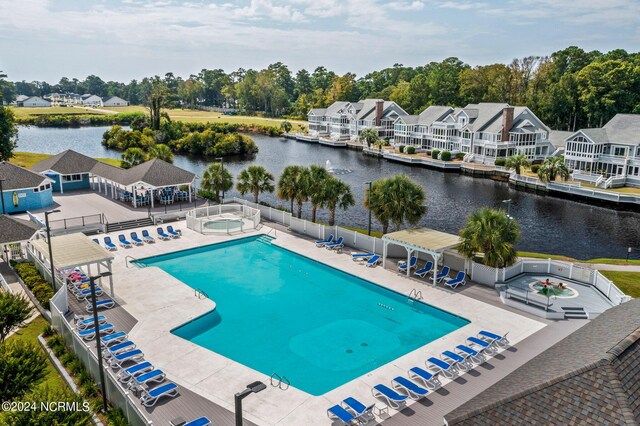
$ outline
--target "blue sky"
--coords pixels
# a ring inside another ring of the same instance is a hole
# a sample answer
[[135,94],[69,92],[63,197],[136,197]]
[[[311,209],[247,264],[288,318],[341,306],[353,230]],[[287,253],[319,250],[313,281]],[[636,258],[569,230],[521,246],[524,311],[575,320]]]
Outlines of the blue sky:
[[516,57],[547,54],[570,45],[605,51],[617,48],[637,51],[640,44],[640,0],[522,0],[518,1],[446,0],[225,0],[221,1],[135,0],[0,0],[0,69],[6,72],[10,80],[45,80],[53,84],[63,76],[81,78],[93,73],[107,80],[127,81],[170,71],[185,78],[203,68],[222,68],[230,72],[241,67],[258,69],[280,60],[294,70],[322,65],[339,73],[351,71],[360,75],[398,63],[414,66],[455,56],[472,65],[507,62]]

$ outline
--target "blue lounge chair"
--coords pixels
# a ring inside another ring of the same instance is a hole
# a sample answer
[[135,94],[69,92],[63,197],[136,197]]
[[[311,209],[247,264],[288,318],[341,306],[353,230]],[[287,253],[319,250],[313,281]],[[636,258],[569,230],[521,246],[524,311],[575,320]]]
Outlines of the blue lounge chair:
[[344,245],[343,243],[344,239],[341,235],[336,242],[332,243],[325,244],[325,248],[329,249],[330,250],[336,250],[341,249],[345,246]]
[[372,388],[372,395],[376,398],[383,398],[389,407],[398,410],[403,407],[406,403],[408,396],[400,394],[383,384],[378,384]]
[[460,344],[456,346],[455,350],[457,354],[471,361],[479,364],[484,361],[481,351],[474,350],[468,346]]
[[341,406],[355,415],[357,419],[362,419],[365,423],[369,421],[374,419],[373,408],[376,406],[373,404],[366,406],[362,403],[356,399],[352,397],[348,397],[342,401]]
[[155,239],[148,234],[150,233],[146,230],[142,230],[142,239],[147,243],[154,243],[155,241]]
[[508,332],[502,336],[496,334],[488,331],[483,330],[478,333],[478,338],[491,342],[489,343],[494,343],[501,347],[506,347],[509,343],[507,336]]
[[157,230],[158,236],[160,240],[168,240],[172,238],[167,234],[164,231],[162,227],[158,227]]
[[381,262],[381,257],[380,255],[376,255],[372,257],[366,262],[365,266],[370,267],[374,267]]
[[127,240],[126,239],[123,233],[118,235],[119,245],[124,248],[129,248],[133,247],[132,243]]
[[100,243],[98,239],[92,239],[92,241],[99,245],[100,245]]
[[109,236],[105,236],[104,239],[105,248],[110,251],[114,251],[118,249],[117,248],[116,245],[112,243],[111,239]]
[[436,282],[438,283],[445,279],[447,279],[450,271],[450,269],[449,267],[445,265],[442,269],[440,273],[436,275]]
[[326,245],[326,244],[333,243],[334,241],[334,236],[335,235],[331,234],[330,235],[327,239],[323,240],[319,240],[315,242],[316,247],[322,247]]
[[455,364],[457,368],[458,367],[463,370],[468,371],[473,368],[473,364],[469,362],[467,358],[460,355],[452,351],[447,350],[441,353],[445,361],[451,364]]
[[131,241],[132,241],[134,245],[144,245],[144,242],[139,238],[138,237],[136,232],[132,232],[130,233]]
[[122,370],[116,375],[117,380],[122,383],[126,383],[132,378],[138,375],[154,370],[153,366],[149,361],[144,361]]
[[433,374],[419,367],[412,367],[408,372],[408,376],[413,380],[418,380],[423,382],[425,386],[429,389],[434,390],[441,386],[441,383],[438,378],[437,374]]
[[[94,327],[94,319],[93,317],[89,317],[85,319],[83,318],[77,318],[76,325],[76,329],[81,330]],[[106,317],[101,315],[99,316],[98,317],[98,326],[99,326],[106,323]]]
[[[96,306],[98,309],[102,308],[109,309],[115,306],[115,302],[111,299],[104,299],[96,302]],[[92,312],[93,310],[93,306],[91,302],[88,302],[86,308],[87,312]]]
[[178,387],[174,382],[170,382],[163,385],[150,390],[144,390],[141,399],[142,404],[148,407],[154,406],[157,401],[163,396],[174,397],[179,394]]
[[127,351],[114,356],[108,360],[109,365],[113,368],[121,368],[125,363],[130,362],[136,362],[142,359],[144,355],[142,351],[138,349],[132,349],[134,350]]
[[166,374],[161,370],[155,369],[155,370],[139,375],[135,377],[128,382],[128,386],[131,390],[136,392],[141,391],[146,388],[153,383],[161,383],[166,379]]
[[[75,296],[78,301],[80,301],[84,300],[92,294],[91,289],[79,289],[78,291],[74,292]],[[101,296],[105,293],[104,292],[100,287],[95,287],[95,292],[96,296]]]
[[392,380],[392,385],[394,389],[400,390],[407,394],[410,398],[414,400],[418,400],[426,396],[429,392],[428,390],[420,386],[408,379],[402,376],[398,376]]
[[414,272],[414,275],[421,277],[419,278],[423,278],[429,273],[430,273],[433,267],[433,262],[429,261],[428,261],[423,268],[419,269]]
[[206,417],[202,417],[198,418],[183,424],[182,426],[207,426],[211,425],[211,421]]
[[123,341],[127,340],[128,337],[126,333],[122,331],[118,332],[107,336],[101,337],[101,340],[104,345],[108,345],[122,342]]
[[134,342],[130,341],[125,341],[112,346],[108,347],[103,350],[103,355],[105,359],[110,358],[124,352],[135,349],[136,346]]
[[375,255],[375,253],[354,253],[356,254],[351,254],[353,262],[354,261],[368,260],[369,259]]
[[170,225],[168,226],[167,227],[167,233],[173,238],[179,238],[181,235],[181,231],[177,230],[179,231],[174,230],[172,226]]
[[446,285],[444,286],[454,289],[458,286],[460,285],[464,286],[465,284],[465,273],[464,271],[460,271],[454,279],[446,280],[444,284]]
[[[408,267],[411,269],[415,268],[417,264],[417,257],[416,257],[411,256]],[[407,268],[407,264],[406,262],[402,262],[398,264],[398,271],[402,271],[406,272]]]
[[431,357],[425,362],[427,369],[443,375],[448,378],[454,378],[457,374],[457,370],[455,364],[451,364],[440,359],[435,357]]
[[341,421],[345,425],[352,422],[357,418],[355,416],[340,405],[335,405],[327,410],[327,414],[330,420],[337,420]]
[[[95,338],[96,330],[95,328],[91,328],[87,329],[78,331],[78,336],[86,340],[91,340]],[[98,327],[99,332],[105,334],[109,334],[113,333],[113,324],[107,323]]]
[[473,349],[481,353],[486,352],[489,354],[495,353],[495,348],[493,344],[481,339],[472,336],[472,337],[467,338],[467,342],[469,342],[469,346]]

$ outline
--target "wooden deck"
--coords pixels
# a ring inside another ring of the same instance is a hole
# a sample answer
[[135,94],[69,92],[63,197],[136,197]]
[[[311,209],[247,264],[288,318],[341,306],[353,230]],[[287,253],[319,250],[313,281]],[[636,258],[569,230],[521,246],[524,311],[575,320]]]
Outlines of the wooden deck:
[[[187,421],[206,415],[214,425],[235,425],[235,418],[233,412],[181,386],[179,381],[175,381],[179,386],[179,396],[174,398],[162,398],[154,407],[148,408],[143,406],[135,395],[131,394],[131,399],[154,425],[169,425],[170,421],[180,417]],[[109,322],[113,324],[116,331],[124,331],[128,333],[136,324],[137,320],[120,305],[116,305],[115,307],[107,310],[101,309],[99,313],[105,316]],[[70,311],[64,316],[72,325],[75,314],[84,316],[88,315],[86,311],[86,301],[78,302],[73,295],[69,292],[69,305]],[[107,367],[105,370],[115,374],[120,370]],[[95,343],[91,342],[90,349],[95,354]],[[244,425],[254,425],[245,419]],[[162,369],[162,365],[156,365],[157,369]],[[173,381],[171,377],[167,377],[168,381]],[[98,300],[106,297],[102,296]]]

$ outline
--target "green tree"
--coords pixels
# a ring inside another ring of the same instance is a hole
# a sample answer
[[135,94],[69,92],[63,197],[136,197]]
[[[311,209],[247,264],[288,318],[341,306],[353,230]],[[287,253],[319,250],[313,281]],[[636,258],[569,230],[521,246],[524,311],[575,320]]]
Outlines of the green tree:
[[373,128],[366,128],[360,132],[359,138],[361,141],[364,140],[369,148],[373,145],[374,145],[380,140],[377,129]]
[[277,185],[277,197],[285,200],[289,200],[291,204],[291,212],[293,215],[293,207],[294,199],[298,204],[298,217],[301,217],[302,204],[307,198],[305,187],[304,167],[296,165],[292,165],[285,167],[279,178]]
[[4,292],[0,292],[0,344],[3,343],[6,338],[12,331],[25,325],[25,321],[30,317],[33,312],[33,310],[27,298],[21,295]]
[[263,192],[274,192],[274,176],[263,167],[254,165],[242,170],[238,175],[236,189],[243,195],[250,192],[254,197],[254,203],[258,203],[259,194]]
[[396,230],[400,229],[401,225],[406,222],[412,225],[417,224],[426,212],[424,189],[403,174],[392,177],[375,181],[372,185],[371,192],[367,191],[364,204],[367,208],[371,209],[372,213],[383,226],[383,233],[387,233],[390,221],[394,224]]
[[127,169],[141,164],[146,161],[147,157],[146,153],[140,148],[135,147],[131,147],[126,149],[121,156],[121,167]]
[[150,122],[152,130],[160,130],[160,121],[162,109],[167,101],[168,89],[166,84],[159,76],[155,76],[151,81],[150,89],[147,98],[147,106],[150,112]]
[[215,193],[215,199],[218,203],[220,200],[220,192],[230,190],[233,186],[233,177],[229,171],[220,163],[212,163],[203,171],[201,186],[205,191],[209,191]]
[[0,161],[7,161],[13,156],[13,152],[17,144],[15,138],[18,133],[14,115],[10,108],[0,105]]
[[344,210],[348,209],[349,206],[355,205],[355,201],[350,186],[343,181],[332,176],[331,176],[324,182],[324,199],[326,206],[329,210],[329,225],[332,226],[335,224],[335,218],[336,210],[338,207]]
[[164,144],[155,144],[149,149],[148,154],[149,159],[158,158],[164,161],[169,163],[173,163],[174,154],[169,146]]
[[564,180],[568,179],[570,175],[569,169],[566,165],[563,157],[549,157],[542,163],[538,171],[538,175],[540,179],[544,182],[552,182],[556,180],[558,176]]
[[292,128],[292,124],[288,121],[286,120],[282,122],[280,126],[285,133],[289,133],[289,132]]
[[382,226],[382,230],[383,234],[387,234],[390,220],[389,212],[385,207],[389,201],[391,194],[386,189],[387,179],[380,179],[375,181],[374,181],[370,189],[366,193],[364,202],[364,206],[371,210],[371,213]]
[[0,400],[5,401],[17,400],[21,398],[45,378],[47,371],[46,357],[41,349],[34,344],[19,341],[0,343]]
[[312,205],[311,221],[315,223],[318,208],[324,208],[326,201],[325,183],[332,177],[325,167],[318,165],[311,165],[308,169],[309,189],[308,194],[309,200]]
[[517,175],[521,175],[521,169],[523,168],[530,167],[531,163],[525,155],[521,154],[517,154],[507,158],[505,166],[508,169],[513,169]]
[[520,236],[519,226],[515,220],[508,218],[504,210],[484,208],[475,211],[468,218],[465,226],[461,229],[460,234],[462,241],[458,247],[458,251],[470,259],[479,254],[484,254],[483,263],[487,266],[498,268],[512,265],[517,259],[517,253],[514,246]]
[[65,388],[60,389],[47,387],[36,390],[25,396],[23,401],[30,404],[32,403],[39,407],[41,403],[63,402],[75,405],[79,409],[75,410],[17,410],[8,413],[8,423],[14,425],[47,425],[84,426],[92,423],[92,413],[90,403],[84,400],[82,396],[76,394]]

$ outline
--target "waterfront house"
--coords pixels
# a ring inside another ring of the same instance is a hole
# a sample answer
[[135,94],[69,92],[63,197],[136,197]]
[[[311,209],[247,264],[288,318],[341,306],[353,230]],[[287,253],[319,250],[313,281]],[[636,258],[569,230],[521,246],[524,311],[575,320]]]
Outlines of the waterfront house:
[[556,150],[549,140],[550,129],[526,107],[495,103],[468,104],[463,108],[455,108],[440,106],[429,107],[419,115],[408,118],[402,117],[397,120],[394,127],[400,137],[395,140],[395,144],[411,145],[426,150],[436,149],[464,153],[466,161],[470,161],[494,165],[496,158],[504,158],[517,154],[523,154],[531,160],[541,160],[553,154]]
[[0,184],[2,187],[2,199],[6,213],[16,213],[45,208],[53,205],[52,190],[52,181],[47,177],[10,163],[6,162],[0,162]]
[[16,105],[19,107],[51,107],[51,102],[41,97],[37,96],[33,96],[24,98],[22,94],[16,101]]
[[602,187],[623,186],[623,185],[640,187],[640,114],[617,114],[601,128],[582,129],[570,135],[566,140],[565,161],[569,169],[574,172],[574,178],[588,181],[590,177],[597,177],[593,182]]
[[98,107],[98,106],[102,106],[102,98],[96,95],[86,94],[85,94],[81,96],[82,101],[82,105]]
[[125,100],[117,96],[113,96],[109,97],[106,97],[102,99],[102,106],[107,107],[115,107],[128,106],[128,101]]

